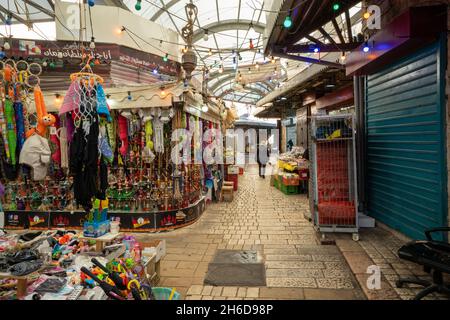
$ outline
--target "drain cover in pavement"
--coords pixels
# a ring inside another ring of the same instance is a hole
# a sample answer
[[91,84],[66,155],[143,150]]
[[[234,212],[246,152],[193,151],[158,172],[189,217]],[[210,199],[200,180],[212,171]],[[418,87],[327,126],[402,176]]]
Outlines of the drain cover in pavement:
[[208,266],[208,271],[205,278],[204,283],[209,285],[220,286],[266,286],[265,266],[261,256],[258,251],[250,250],[243,251],[235,250],[217,250],[216,254],[211,262]]

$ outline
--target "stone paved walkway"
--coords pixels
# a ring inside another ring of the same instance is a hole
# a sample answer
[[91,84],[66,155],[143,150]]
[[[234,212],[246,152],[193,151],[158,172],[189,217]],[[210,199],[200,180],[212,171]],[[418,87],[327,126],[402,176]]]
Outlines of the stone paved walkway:
[[[161,270],[161,286],[176,287],[185,299],[364,299],[364,295],[343,256],[336,246],[319,246],[312,224],[303,217],[304,210],[309,210],[308,200],[305,195],[293,195],[287,196],[269,185],[269,178],[263,180],[257,176],[257,172],[254,168],[239,178],[239,187],[233,202],[212,203],[208,205],[206,211],[198,222],[188,227],[171,232],[142,236],[167,240],[167,254],[162,261]],[[216,249],[259,250],[265,258],[266,272],[266,287],[216,287],[203,285],[203,280]]]
[[[360,242],[353,241],[350,234],[333,234],[328,237],[336,241],[336,245],[320,245],[312,225],[303,215],[309,211],[309,201],[305,195],[285,195],[270,185],[269,179],[258,178],[257,168],[247,168],[246,173],[239,178],[239,187],[233,202],[212,203],[208,205],[207,209],[199,221],[188,227],[170,232],[147,235],[137,234],[136,236],[144,239],[153,238],[166,240],[167,252],[161,263],[161,279],[160,286],[175,287],[181,294],[183,299],[236,299],[375,299],[411,299],[418,291],[418,287],[395,288],[395,280],[401,275],[414,275],[429,279],[419,266],[399,259],[396,254],[397,249],[408,240],[380,227],[360,230]],[[250,250],[258,250],[264,257],[266,269],[266,287],[215,287],[202,284],[208,267],[217,249]],[[381,290],[369,290],[366,284],[368,276],[367,267],[378,264],[381,271]],[[448,299],[440,295],[432,295],[426,299]]]

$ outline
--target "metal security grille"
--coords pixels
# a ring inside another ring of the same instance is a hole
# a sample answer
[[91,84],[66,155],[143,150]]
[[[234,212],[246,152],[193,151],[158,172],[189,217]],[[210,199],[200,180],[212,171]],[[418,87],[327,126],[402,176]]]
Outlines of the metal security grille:
[[367,117],[366,121],[367,139],[367,170],[368,214],[405,234],[410,237],[418,239],[423,238],[423,230],[445,224],[447,212],[446,200],[445,148],[443,100],[442,70],[438,45],[434,45],[368,78],[367,83]]
[[314,221],[320,232],[348,232],[357,233],[358,229],[357,212],[355,150],[354,115],[335,115],[333,116],[316,116],[312,117],[312,139],[313,143],[312,147],[315,211]]

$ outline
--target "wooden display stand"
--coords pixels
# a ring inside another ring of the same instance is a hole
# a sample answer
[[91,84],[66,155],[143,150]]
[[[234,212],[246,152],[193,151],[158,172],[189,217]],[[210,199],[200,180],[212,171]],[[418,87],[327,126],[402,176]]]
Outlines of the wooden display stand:
[[231,202],[233,200],[234,196],[234,182],[232,181],[224,181],[224,185],[222,186],[221,197],[221,201],[227,201]]
[[165,254],[165,242],[160,240],[154,240],[147,242],[139,242],[142,250],[149,247],[153,247],[156,248],[155,252],[145,264],[144,266],[146,270],[147,276],[149,281],[152,286],[157,286],[159,282],[160,278],[160,263],[161,259]]
[[35,271],[31,273],[23,276],[16,276],[9,273],[0,273],[0,279],[12,279],[17,281],[17,287],[16,291],[17,293],[17,297],[20,298],[24,297],[27,293],[28,282],[33,276],[39,272],[40,271]]
[[106,244],[111,242],[117,238],[122,235],[122,233],[118,233],[114,234],[110,233],[108,233],[98,238],[86,237],[81,234],[79,237],[80,240],[92,240],[96,241],[96,250],[97,252],[101,252]]

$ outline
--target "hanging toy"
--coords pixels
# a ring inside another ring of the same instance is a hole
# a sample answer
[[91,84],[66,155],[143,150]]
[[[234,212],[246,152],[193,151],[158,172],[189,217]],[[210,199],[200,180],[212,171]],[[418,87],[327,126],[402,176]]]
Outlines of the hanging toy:
[[12,101],[10,99],[6,99],[5,101],[4,108],[4,113],[6,118],[7,132],[7,136],[9,151],[10,160],[12,165],[16,165],[16,158],[17,138],[15,124],[15,113]]
[[118,126],[119,136],[121,144],[119,151],[122,156],[124,157],[127,155],[128,151],[128,125],[127,120],[124,116],[120,115],[118,117]]
[[35,133],[39,134],[43,137],[45,137],[47,133],[47,127],[54,125],[56,121],[55,117],[51,114],[47,113],[42,92],[39,86],[36,86],[34,90],[34,95],[36,108],[37,118],[38,119],[37,123],[36,128],[31,129],[26,133],[26,137],[28,138]]

